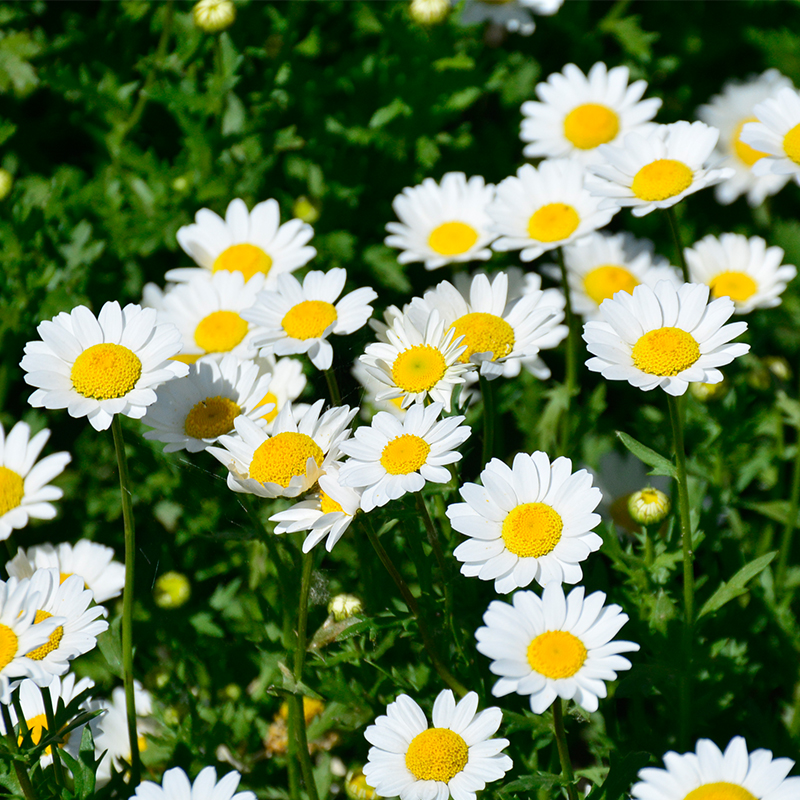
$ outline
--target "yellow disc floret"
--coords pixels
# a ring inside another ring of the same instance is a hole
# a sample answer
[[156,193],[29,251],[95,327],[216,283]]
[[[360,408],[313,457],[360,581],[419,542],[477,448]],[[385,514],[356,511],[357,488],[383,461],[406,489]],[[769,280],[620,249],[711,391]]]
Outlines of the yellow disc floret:
[[660,159],[643,166],[634,176],[631,189],[636,197],[647,202],[662,201],[680,194],[691,186],[693,175],[692,171],[685,163],[672,159]]
[[800,124],[793,127],[785,136],[783,142],[783,147],[787,157],[796,164],[800,165]]
[[447,783],[465,769],[469,759],[469,749],[463,738],[452,730],[445,728],[428,728],[413,738],[408,747],[405,757],[405,765],[418,781],[432,780]]
[[134,389],[142,373],[142,365],[140,359],[129,349],[121,345],[109,343],[101,343],[89,347],[78,356],[73,364],[70,377],[74,388],[81,395],[98,400],[105,400],[123,397]]
[[548,631],[539,635],[532,640],[527,650],[527,660],[532,669],[548,678],[555,679],[561,679],[573,676],[581,669],[588,655],[587,650],[582,641],[570,632],[564,631]]
[[767,153],[760,151],[741,141],[741,135],[743,127],[746,123],[759,121],[754,115],[741,121],[736,128],[732,140],[734,150],[739,159],[747,166],[751,167],[755,162],[768,155]]
[[689,792],[683,800],[756,800],[756,796],[741,785],[725,782],[715,782],[705,784]]
[[551,203],[543,206],[533,213],[528,222],[527,231],[531,239],[547,243],[567,239],[578,227],[580,223],[580,218],[576,210],[570,205],[562,203]]
[[221,271],[236,272],[242,272],[246,282],[257,273],[268,274],[273,264],[272,258],[260,248],[251,244],[244,243],[231,246],[226,249],[216,258],[212,267],[212,273]]
[[633,289],[641,283],[630,271],[623,267],[616,265],[604,265],[595,268],[586,274],[583,279],[585,293],[598,305],[606,299],[613,297],[616,292],[623,291],[632,295]]
[[394,475],[403,474],[409,474],[418,470],[426,461],[431,449],[429,444],[422,438],[413,434],[403,434],[389,441],[383,449],[380,460],[387,473]]
[[306,475],[307,460],[312,457],[317,465],[321,465],[324,459],[324,453],[318,444],[308,435],[294,432],[282,432],[270,438],[258,447],[255,452],[249,468],[249,477],[261,483],[274,483],[286,488],[293,477]]
[[194,338],[196,345],[207,353],[214,353],[229,352],[242,342],[248,331],[248,324],[237,312],[226,310],[221,310],[210,313],[199,322],[194,333]]
[[306,300],[292,307],[284,317],[281,323],[288,337],[300,340],[304,340],[321,337],[327,329],[331,325],[337,320],[337,311],[333,304],[318,300]]
[[234,421],[242,412],[241,408],[231,399],[220,396],[213,396],[201,401],[194,405],[187,415],[184,424],[184,429],[187,436],[199,439],[214,439],[233,430],[234,426]]
[[758,286],[755,280],[748,274],[740,271],[726,271],[715,276],[709,283],[711,293],[714,298],[726,296],[739,303],[746,301],[757,292]]
[[619,131],[619,117],[613,110],[602,104],[587,103],[576,107],[564,118],[564,136],[577,148],[583,150],[593,149],[616,138]]
[[400,353],[392,365],[392,377],[396,385],[405,392],[414,393],[430,391],[444,376],[447,368],[444,356],[439,349],[430,345],[416,345]]
[[0,466],[0,516],[2,516],[12,509],[19,506],[24,496],[24,480],[18,473],[4,466]]
[[561,539],[563,524],[561,516],[549,505],[537,502],[518,505],[510,511],[502,525],[502,537],[507,549],[514,554],[522,558],[539,558],[551,552]]
[[[59,646],[64,634],[64,630],[62,626],[58,626],[51,634],[48,641],[39,647],[27,653],[27,658],[38,661],[43,659],[50,653],[56,650]],[[34,624],[39,623],[53,616],[51,613],[41,609],[36,612],[34,620]]]
[[459,255],[464,253],[474,246],[478,239],[478,232],[471,226],[465,223],[456,221],[443,223],[435,228],[428,237],[428,246],[437,253],[446,256]]
[[345,513],[341,505],[322,490],[320,490],[320,506],[323,514],[338,512]]
[[462,363],[469,363],[471,356],[477,353],[491,353],[493,362],[508,355],[514,350],[515,336],[512,326],[499,316],[483,312],[472,312],[461,317],[454,322],[451,327],[455,332],[455,339],[464,336],[462,343],[467,348],[458,359]]
[[14,631],[7,625],[0,623],[0,672],[13,660],[17,653],[18,649],[18,638]]
[[640,337],[632,349],[632,358],[636,367],[646,373],[659,376],[674,376],[693,365],[700,356],[699,345],[691,334],[681,329],[673,327],[663,327],[649,332]]

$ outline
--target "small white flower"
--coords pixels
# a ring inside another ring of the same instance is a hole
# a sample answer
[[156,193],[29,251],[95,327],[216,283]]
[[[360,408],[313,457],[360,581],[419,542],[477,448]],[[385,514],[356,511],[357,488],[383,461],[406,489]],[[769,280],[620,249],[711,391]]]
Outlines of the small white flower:
[[780,90],[774,98],[765,100],[754,107],[753,113],[758,122],[746,122],[742,130],[741,141],[767,155],[753,165],[754,175],[784,175],[793,176],[800,185],[800,92],[788,87]]
[[[491,23],[504,26],[509,32],[516,33],[525,36],[531,35],[536,28],[532,11],[540,15],[553,15],[561,6],[564,0],[489,0],[485,3],[481,0],[467,0],[458,23],[463,26],[473,25],[487,21]],[[454,5],[457,0],[452,0]]]
[[215,767],[207,766],[201,770],[192,785],[183,769],[177,767],[166,771],[163,776],[161,786],[153,782],[144,781],[137,786],[134,797],[140,800],[256,800],[256,795],[250,791],[235,793],[241,778],[240,774],[235,771],[229,772],[217,783]]

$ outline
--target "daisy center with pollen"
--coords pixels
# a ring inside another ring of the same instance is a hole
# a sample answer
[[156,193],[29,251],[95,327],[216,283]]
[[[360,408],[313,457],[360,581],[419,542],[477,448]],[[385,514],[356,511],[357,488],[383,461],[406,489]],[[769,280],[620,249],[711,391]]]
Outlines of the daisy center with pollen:
[[431,449],[429,444],[422,438],[413,434],[403,434],[388,442],[381,452],[380,462],[389,474],[395,475],[416,472],[426,461]]
[[415,778],[422,781],[431,780],[447,783],[465,769],[469,759],[469,748],[462,736],[449,729],[443,728],[429,728],[414,737],[410,743],[405,756],[405,765]]
[[417,345],[406,350],[399,354],[392,365],[392,377],[395,383],[399,388],[408,393],[415,393],[429,391],[444,377],[447,367],[444,356],[437,348],[430,345]]
[[563,524],[561,516],[550,506],[538,502],[519,505],[510,511],[502,525],[502,538],[507,549],[512,553],[522,558],[539,558],[551,552],[561,539]]
[[585,275],[583,280],[585,293],[599,306],[605,299],[611,298],[619,291],[623,291],[629,294],[633,294],[633,289],[641,283],[629,270],[617,265],[604,265],[595,268]]
[[692,171],[685,163],[672,159],[659,159],[642,167],[633,178],[631,189],[636,197],[647,202],[660,201],[676,196],[691,186],[693,175]]
[[306,300],[292,307],[284,317],[281,323],[288,337],[300,340],[304,340],[321,337],[325,332],[337,319],[337,312],[334,305],[325,301],[315,300]]
[[237,312],[226,310],[221,310],[210,313],[200,321],[195,330],[194,335],[195,344],[207,353],[214,353],[229,352],[242,342],[248,331],[249,325]]
[[142,365],[140,359],[129,349],[121,345],[109,343],[101,343],[89,347],[78,356],[72,366],[70,377],[75,390],[83,396],[99,400],[113,399],[124,396],[134,389],[142,373]]
[[570,205],[562,203],[549,203],[536,210],[529,219],[527,229],[530,238],[542,242],[553,242],[567,239],[578,227],[580,223],[580,218],[576,210]]
[[756,800],[756,796],[741,785],[726,782],[716,782],[705,784],[691,791],[685,796],[684,800]]
[[212,272],[215,273],[220,271],[237,272],[242,272],[246,282],[258,273],[268,274],[273,264],[272,258],[259,247],[248,243],[244,243],[231,246],[218,255],[212,267]]
[[262,418],[267,420],[267,422],[272,422],[277,417],[279,409],[278,408],[278,397],[272,392],[268,392],[261,401],[257,404],[256,408],[268,405],[273,403],[273,408],[265,414]]
[[319,494],[320,498],[320,507],[323,514],[325,514],[337,512],[346,513],[341,505],[322,490],[321,489]]
[[18,649],[18,638],[13,630],[7,625],[0,623],[0,672],[13,660],[17,653]]
[[787,157],[796,164],[800,165],[800,124],[793,127],[785,136],[783,142],[783,147]]
[[564,137],[578,149],[587,150],[595,148],[616,138],[619,132],[619,118],[617,114],[605,105],[593,103],[588,103],[577,106],[564,118]]
[[241,408],[234,402],[228,398],[220,396],[213,396],[201,401],[194,405],[187,415],[184,424],[184,429],[187,436],[198,439],[214,439],[233,430],[235,418],[241,414]]
[[306,475],[308,458],[312,458],[319,467],[324,459],[324,453],[318,444],[308,435],[294,432],[282,432],[268,439],[255,450],[249,469],[249,477],[261,483],[274,483],[286,488],[293,477]]
[[515,342],[515,335],[512,326],[499,316],[483,312],[472,312],[457,319],[451,326],[455,333],[455,337],[464,336],[462,344],[466,345],[466,349],[459,358],[460,363],[469,363],[471,356],[477,353],[491,353],[493,361],[505,357],[512,352]]
[[443,223],[432,230],[428,239],[428,244],[430,248],[440,255],[450,256],[463,254],[475,245],[478,239],[478,232],[471,226],[465,223],[457,221]]
[[739,271],[726,271],[715,276],[709,283],[712,296],[716,298],[725,296],[729,297],[735,302],[744,302],[754,295],[759,287],[753,278],[746,273]]
[[[47,642],[35,649],[27,653],[26,657],[33,660],[40,661],[44,659],[47,655],[58,648],[63,637],[64,633],[63,627],[59,625],[51,634]],[[41,609],[36,612],[34,620],[34,624],[39,623],[53,616],[51,613]]]
[[532,669],[548,678],[555,679],[561,679],[571,677],[579,671],[585,662],[588,652],[582,641],[568,631],[546,631],[533,639],[527,650],[527,660]]
[[635,367],[649,374],[660,376],[674,376],[693,365],[700,356],[699,345],[692,335],[686,331],[673,327],[663,327],[646,333],[640,337],[632,349],[632,356]]
[[741,135],[743,127],[746,123],[755,122],[759,120],[754,116],[750,116],[739,123],[736,128],[732,138],[733,148],[737,156],[746,166],[751,167],[755,162],[768,155],[767,153],[760,151],[741,141]]
[[12,509],[19,506],[24,496],[24,479],[17,473],[4,466],[0,466],[0,517]]

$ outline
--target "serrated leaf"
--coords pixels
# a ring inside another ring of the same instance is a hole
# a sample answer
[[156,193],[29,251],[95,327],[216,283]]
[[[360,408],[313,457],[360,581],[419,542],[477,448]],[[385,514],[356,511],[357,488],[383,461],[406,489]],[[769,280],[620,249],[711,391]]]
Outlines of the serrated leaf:
[[747,583],[765,569],[777,554],[776,550],[753,560],[740,569],[729,581],[723,582],[703,606],[698,615],[698,619],[720,609],[727,603],[745,592]]
[[616,435],[627,449],[644,463],[652,467],[648,475],[661,475],[671,477],[677,479],[677,470],[673,463],[669,460],[622,431],[616,431]]

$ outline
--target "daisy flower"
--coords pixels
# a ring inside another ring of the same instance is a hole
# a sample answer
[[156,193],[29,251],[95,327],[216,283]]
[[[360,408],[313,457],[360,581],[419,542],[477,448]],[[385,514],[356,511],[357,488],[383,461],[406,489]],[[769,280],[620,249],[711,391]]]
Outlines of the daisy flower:
[[591,232],[605,226],[619,210],[616,206],[601,207],[602,200],[590,194],[585,184],[587,175],[583,166],[576,161],[567,159],[554,159],[541,162],[537,168],[527,163],[519,168],[516,175],[504,179],[497,187],[495,200],[486,210],[494,222],[493,230],[502,235],[492,245],[493,249],[503,252],[521,250],[520,257],[523,262],[531,261],[545,252],[577,240]]
[[500,677],[491,691],[498,698],[514,692],[522,696],[529,695],[531,711],[540,715],[559,697],[574,701],[588,712],[597,711],[599,699],[608,695],[604,681],[616,680],[617,672],[631,668],[630,662],[619,653],[639,651],[639,644],[612,639],[629,619],[618,605],[604,606],[605,594],[598,591],[584,598],[584,586],[576,587],[565,597],[561,584],[552,581],[545,587],[541,598],[531,591],[520,591],[513,596],[511,605],[500,601],[492,601],[483,619],[486,626],[476,630],[477,650],[493,660],[489,670]]
[[584,325],[583,337],[591,354],[595,355],[585,363],[591,371],[599,372],[608,380],[625,380],[646,392],[659,387],[675,397],[684,394],[690,382],[719,383],[724,377],[717,368],[748,352],[751,347],[745,343],[729,343],[748,328],[745,322],[725,324],[736,308],[731,298],[721,297],[708,303],[709,287],[696,284],[682,284],[677,290],[670,282],[662,281],[653,289],[644,285],[637,286],[631,295],[621,291],[601,305],[602,320],[591,320]]
[[37,329],[42,341],[28,342],[20,366],[26,372],[25,381],[38,389],[28,398],[31,406],[52,409],[66,408],[71,417],[86,416],[95,430],[106,430],[116,413],[139,419],[156,399],[155,387],[163,382],[186,374],[187,366],[169,359],[180,351],[180,334],[174,326],[156,324],[156,311],[131,304],[121,308],[117,301],[104,304],[97,318],[84,306],[78,306],[69,313],[63,311],[51,320],[42,322]]
[[744,738],[737,736],[732,738],[723,753],[712,740],[701,739],[696,742],[696,752],[680,754],[670,751],[664,757],[665,769],[647,767],[639,771],[640,781],[631,788],[631,795],[637,800],[699,800],[713,797],[719,800],[792,800],[800,795],[800,777],[786,777],[794,764],[790,758],[773,759],[771,750],[759,749],[749,753]]
[[[531,12],[541,15],[553,15],[561,6],[564,0],[489,0],[485,3],[481,0],[467,0],[458,23],[463,26],[475,25],[487,21],[494,24],[503,26],[510,32],[526,36],[531,35],[535,29],[535,21]],[[451,0],[455,6],[457,0]]]
[[604,63],[598,62],[592,66],[586,77],[575,64],[567,64],[561,73],[551,73],[545,82],[537,84],[535,90],[540,101],[527,101],[520,106],[523,116],[520,137],[526,144],[522,154],[528,158],[573,158],[585,163],[600,160],[597,151],[599,145],[617,142],[627,133],[642,129],[655,115],[662,104],[659,98],[641,99],[647,88],[647,82],[641,79],[629,85],[629,69],[623,65],[608,70]]
[[725,160],[726,165],[733,168],[735,174],[715,187],[715,196],[718,202],[728,205],[746,192],[748,203],[752,206],[760,205],[767,196],[775,194],[783,188],[789,179],[790,175],[756,175],[752,166],[768,154],[754,149],[742,140],[741,136],[744,124],[758,121],[753,108],[764,100],[775,98],[782,88],[791,87],[791,81],[776,70],[770,69],[761,75],[742,82],[730,82],[725,85],[721,94],[713,96],[709,103],[698,108],[697,115],[703,122],[720,130],[720,136],[715,151],[719,161]]
[[439,185],[431,178],[426,178],[421,185],[406,188],[394,198],[392,206],[400,222],[389,222],[385,228],[391,235],[385,238],[385,245],[403,250],[397,258],[400,265],[423,260],[426,269],[431,270],[453,263],[490,259],[492,254],[489,245],[496,235],[489,230],[491,220],[485,211],[494,194],[494,185],[486,184],[482,176],[472,176],[468,181],[464,172],[446,173]]
[[775,307],[781,303],[780,296],[786,288],[788,282],[796,277],[797,271],[794,265],[780,265],[785,252],[779,246],[767,247],[765,240],[760,237],[747,237],[738,234],[728,233],[718,237],[708,235],[684,251],[692,282],[709,285],[712,297],[728,297],[734,302],[736,313],[745,314],[759,308]]
[[377,395],[386,393],[387,386],[385,382],[374,377],[359,356],[354,362],[350,373],[360,385],[363,391],[359,404],[360,408],[359,416],[368,423],[377,411],[386,411],[399,418],[403,417],[407,411],[402,408],[403,395],[390,399],[377,400]]
[[480,475],[482,486],[470,482],[461,487],[460,494],[466,502],[450,505],[446,512],[454,529],[471,538],[455,548],[454,555],[462,563],[461,574],[495,581],[495,591],[503,593],[527,586],[534,580],[543,586],[552,581],[574,584],[582,579],[581,562],[600,547],[603,539],[591,530],[602,520],[594,511],[601,499],[600,490],[592,486],[592,476],[584,469],[573,474],[571,461],[561,456],[552,463],[544,452],[538,451],[530,455],[518,452],[511,468],[498,459],[492,459]]
[[267,286],[273,285],[278,275],[295,270],[303,266],[316,255],[316,250],[307,244],[313,236],[313,227],[296,218],[280,226],[280,210],[277,201],[272,199],[259,203],[249,212],[244,201],[237,198],[229,203],[224,220],[211,210],[204,208],[197,212],[194,223],[179,229],[177,239],[182,249],[198,264],[200,268],[178,268],[167,271],[165,278],[177,282],[192,281],[198,274],[224,272],[240,272],[246,281],[258,273],[264,277]]
[[270,433],[274,421],[280,411],[287,403],[291,403],[295,417],[299,417],[310,407],[306,404],[294,402],[303,392],[307,383],[307,379],[303,372],[303,366],[300,360],[287,357],[276,359],[272,354],[256,357],[255,362],[259,367],[260,375],[271,373],[271,381],[269,385],[269,390],[257,405],[260,409],[270,408],[262,417],[267,423],[265,430]]
[[66,451],[52,454],[35,463],[50,436],[50,430],[44,429],[31,438],[29,426],[23,422],[17,422],[6,437],[4,428],[0,422],[0,540],[6,540],[11,534],[13,529],[21,529],[27,526],[30,518],[53,519],[56,513],[55,507],[49,501],[59,500],[63,495],[63,490],[47,484],[62,472],[72,458]]
[[332,364],[333,350],[327,339],[330,334],[345,335],[360,329],[372,314],[371,302],[377,298],[377,293],[369,287],[363,287],[347,294],[334,304],[344,288],[347,275],[345,268],[333,268],[326,273],[319,271],[309,271],[301,284],[294,276],[288,274],[279,276],[276,289],[261,292],[253,306],[243,314],[244,318],[262,328],[254,343],[279,356],[307,353],[312,363],[318,370],[328,370]]
[[781,89],[774,98],[768,99],[755,106],[753,113],[758,122],[746,122],[742,130],[741,141],[768,156],[758,160],[753,166],[754,175],[782,175],[793,176],[800,185],[800,93],[791,88],[787,87]]
[[464,443],[471,433],[471,428],[461,424],[465,418],[458,415],[439,420],[443,405],[435,402],[427,406],[412,404],[401,421],[387,412],[377,412],[370,425],[358,428],[353,439],[341,443],[340,449],[351,458],[341,466],[340,481],[344,485],[363,489],[361,508],[368,512],[410,492],[419,492],[427,482],[446,483],[451,476],[445,465],[459,461],[463,456],[454,449]]
[[672,124],[654,126],[648,133],[628,133],[620,145],[600,145],[599,152],[605,163],[593,164],[587,168],[597,177],[587,179],[587,188],[596,197],[607,198],[600,203],[602,208],[632,207],[633,216],[643,216],[657,209],[673,206],[689,194],[728,179],[734,175],[733,168],[711,169],[705,166],[711,157],[719,136],[719,131],[700,122],[680,121]]
[[502,710],[494,706],[477,713],[478,694],[470,691],[457,704],[450,689],[441,692],[434,701],[431,726],[419,705],[409,695],[401,695],[386,707],[386,715],[379,716],[365,732],[365,737],[372,746],[362,773],[380,797],[399,796],[400,800],[476,800],[476,794],[489,782],[501,779],[513,765],[511,758],[501,752],[510,744],[506,738],[491,738],[502,722]]
[[177,767],[166,771],[163,776],[161,786],[151,781],[144,781],[138,785],[134,796],[140,800],[256,800],[256,795],[250,791],[235,793],[242,776],[236,771],[228,772],[218,783],[216,779],[216,771],[214,767],[208,766],[201,770],[192,785],[183,769]]

